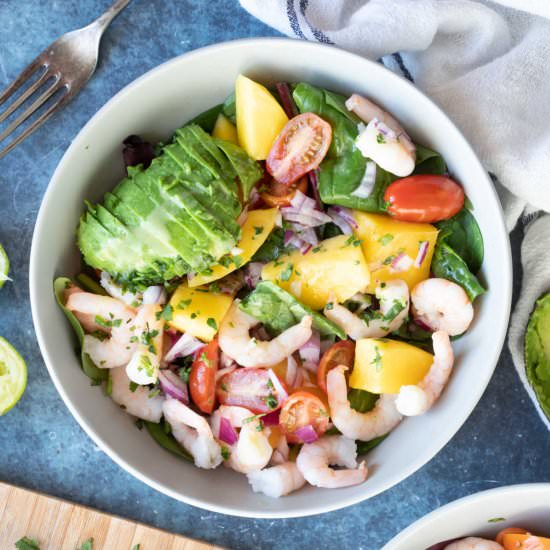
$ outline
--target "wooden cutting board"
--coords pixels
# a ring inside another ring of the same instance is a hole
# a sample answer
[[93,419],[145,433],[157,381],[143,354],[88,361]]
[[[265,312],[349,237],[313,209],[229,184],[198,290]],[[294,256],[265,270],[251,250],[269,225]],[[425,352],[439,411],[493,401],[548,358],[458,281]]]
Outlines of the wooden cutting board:
[[36,540],[40,546],[40,550],[75,550],[90,537],[94,539],[93,550],[131,550],[139,543],[139,550],[217,550],[214,546],[181,536],[176,535],[78,505],[0,482],[0,550],[15,550],[15,542],[25,536]]

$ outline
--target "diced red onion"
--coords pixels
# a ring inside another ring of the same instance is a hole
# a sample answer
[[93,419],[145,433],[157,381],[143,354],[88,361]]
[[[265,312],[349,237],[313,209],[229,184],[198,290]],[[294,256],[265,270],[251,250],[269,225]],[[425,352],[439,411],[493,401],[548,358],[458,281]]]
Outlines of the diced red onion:
[[215,379],[216,383],[224,376],[231,373],[237,369],[237,365],[235,362],[233,365],[225,368],[221,369],[218,370],[215,375]]
[[292,96],[290,89],[287,83],[281,82],[276,84],[276,88],[278,93],[284,110],[286,114],[289,118],[292,118],[298,114],[298,111],[294,102]]
[[261,262],[250,262],[246,267],[244,271],[244,280],[246,284],[250,289],[254,289],[260,280],[262,270],[265,264]]
[[394,272],[394,273],[406,271],[410,268],[413,263],[413,261],[411,257],[404,253],[400,253],[393,259],[390,265],[390,271]]
[[262,421],[265,426],[274,426],[279,424],[279,421],[280,409],[278,409],[273,411],[262,416]]
[[159,371],[159,381],[161,389],[166,395],[175,399],[189,406],[189,397],[187,385],[185,383],[177,374],[168,369],[164,369]]
[[425,259],[429,246],[429,242],[427,241],[421,241],[419,245],[419,248],[417,256],[414,262],[414,265],[416,268],[420,268]]
[[396,132],[387,125],[381,121],[375,118],[370,122],[372,122],[377,131],[384,135],[387,139],[392,141],[397,140],[398,136]]
[[296,361],[291,354],[287,359],[286,382],[289,387],[294,387],[298,370],[298,366]]
[[304,443],[313,443],[318,439],[318,435],[312,425],[308,425],[299,428],[294,432],[297,438],[298,438]]
[[184,333],[170,349],[164,358],[164,361],[168,363],[173,362],[175,359],[193,354],[205,344],[187,333]]
[[308,371],[316,373],[317,371],[320,359],[320,336],[319,332],[314,330],[311,337],[298,351],[299,355],[302,360],[303,367]]
[[146,289],[143,293],[143,304],[159,304],[161,305],[166,303],[167,297],[166,292],[163,286],[157,285],[159,286],[151,286]]
[[268,370],[269,377],[277,394],[278,403],[280,404],[284,402],[288,398],[288,394],[277,376],[272,369]]
[[426,331],[431,332],[433,331],[433,329],[423,321],[419,318],[414,317],[414,323],[421,328]]
[[219,434],[219,439],[224,442],[230,445],[234,445],[238,440],[238,435],[235,429],[227,418],[222,415],[220,419]]
[[331,218],[333,223],[341,230],[344,235],[350,235],[354,232],[350,224],[337,212],[336,212],[334,208],[328,208],[327,213]]
[[353,196],[359,198],[368,198],[372,191],[374,187],[376,180],[376,164],[372,161],[367,161],[364,175],[359,185],[351,194]]
[[353,215],[350,209],[345,207],[335,205],[331,207],[334,211],[340,215],[347,223],[355,229],[358,228],[358,224]]

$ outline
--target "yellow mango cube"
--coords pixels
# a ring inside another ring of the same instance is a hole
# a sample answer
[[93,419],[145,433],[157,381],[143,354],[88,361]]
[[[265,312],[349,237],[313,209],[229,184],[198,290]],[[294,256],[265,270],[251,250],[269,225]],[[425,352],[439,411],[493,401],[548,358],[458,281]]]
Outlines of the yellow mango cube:
[[323,309],[327,303],[332,300],[343,302],[358,292],[365,292],[369,284],[370,278],[366,260],[359,242],[352,236],[341,235],[322,241],[318,246],[314,247],[304,254],[297,250],[265,265],[262,271],[262,279],[271,281],[294,295],[298,300],[316,310]]
[[433,355],[419,348],[404,342],[381,338],[369,338],[356,341],[355,360],[354,367],[349,380],[349,387],[364,390],[377,394],[387,393],[396,394],[403,385],[416,385],[426,376],[433,362]]
[[[361,240],[363,250],[371,275],[371,281],[367,291],[372,294],[381,282],[396,279],[404,280],[411,289],[418,283],[428,278],[430,273],[430,267],[438,232],[437,228],[430,224],[405,222],[394,219],[388,215],[370,213],[354,210],[353,216],[358,225],[354,232],[357,238]],[[418,268],[415,264],[422,242],[428,242],[426,255]],[[397,270],[392,265],[392,261],[400,255],[404,254],[402,263]]]
[[210,291],[207,287],[195,288],[189,288],[185,282],[177,288],[170,301],[173,310],[172,319],[168,324],[173,328],[181,332],[187,332],[193,336],[207,342],[211,341],[215,336],[222,320],[231,306],[233,300],[231,296],[217,292]]
[[235,247],[240,251],[234,257],[234,261],[225,265],[218,264],[210,268],[209,273],[198,274],[189,281],[189,287],[195,287],[206,284],[219,279],[225,276],[250,261],[253,256],[256,252],[267,239],[274,227],[279,214],[277,208],[250,211],[242,227],[242,231],[241,238]]
[[238,75],[236,82],[235,93],[238,140],[241,147],[255,160],[265,160],[267,157],[274,142],[284,126],[288,122],[288,118],[281,106],[273,96],[265,87],[242,75]]
[[236,145],[238,145],[238,141],[237,130],[230,120],[222,113],[220,113],[217,118],[212,132],[213,137],[234,143]]

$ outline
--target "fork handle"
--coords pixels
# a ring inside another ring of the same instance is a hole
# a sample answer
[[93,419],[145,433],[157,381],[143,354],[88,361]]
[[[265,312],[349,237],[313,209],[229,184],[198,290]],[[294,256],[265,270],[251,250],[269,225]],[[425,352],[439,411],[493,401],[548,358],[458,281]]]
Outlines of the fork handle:
[[105,30],[110,23],[128,4],[131,0],[116,0],[101,16],[94,21],[93,25],[96,25],[101,28],[102,31]]

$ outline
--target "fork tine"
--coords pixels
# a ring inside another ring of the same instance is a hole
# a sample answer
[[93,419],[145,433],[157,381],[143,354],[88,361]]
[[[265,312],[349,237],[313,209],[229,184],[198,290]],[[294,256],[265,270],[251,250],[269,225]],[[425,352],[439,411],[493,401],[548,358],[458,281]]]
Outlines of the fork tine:
[[64,94],[53,104],[38,118],[5,148],[0,151],[0,159],[1,159],[14,148],[42,125],[54,112],[60,108],[71,99],[71,95],[68,92]]
[[59,75],[52,75],[49,71],[45,71],[43,75],[15,100],[4,112],[0,114],[0,123],[4,121],[8,117],[17,109],[34,93],[46,82],[51,78],[55,78],[55,81],[51,84],[54,85],[59,81]]
[[28,80],[28,79],[38,68],[46,66],[39,56],[32,61],[20,74],[0,95],[0,105],[6,101],[14,92],[18,90],[23,83]]

